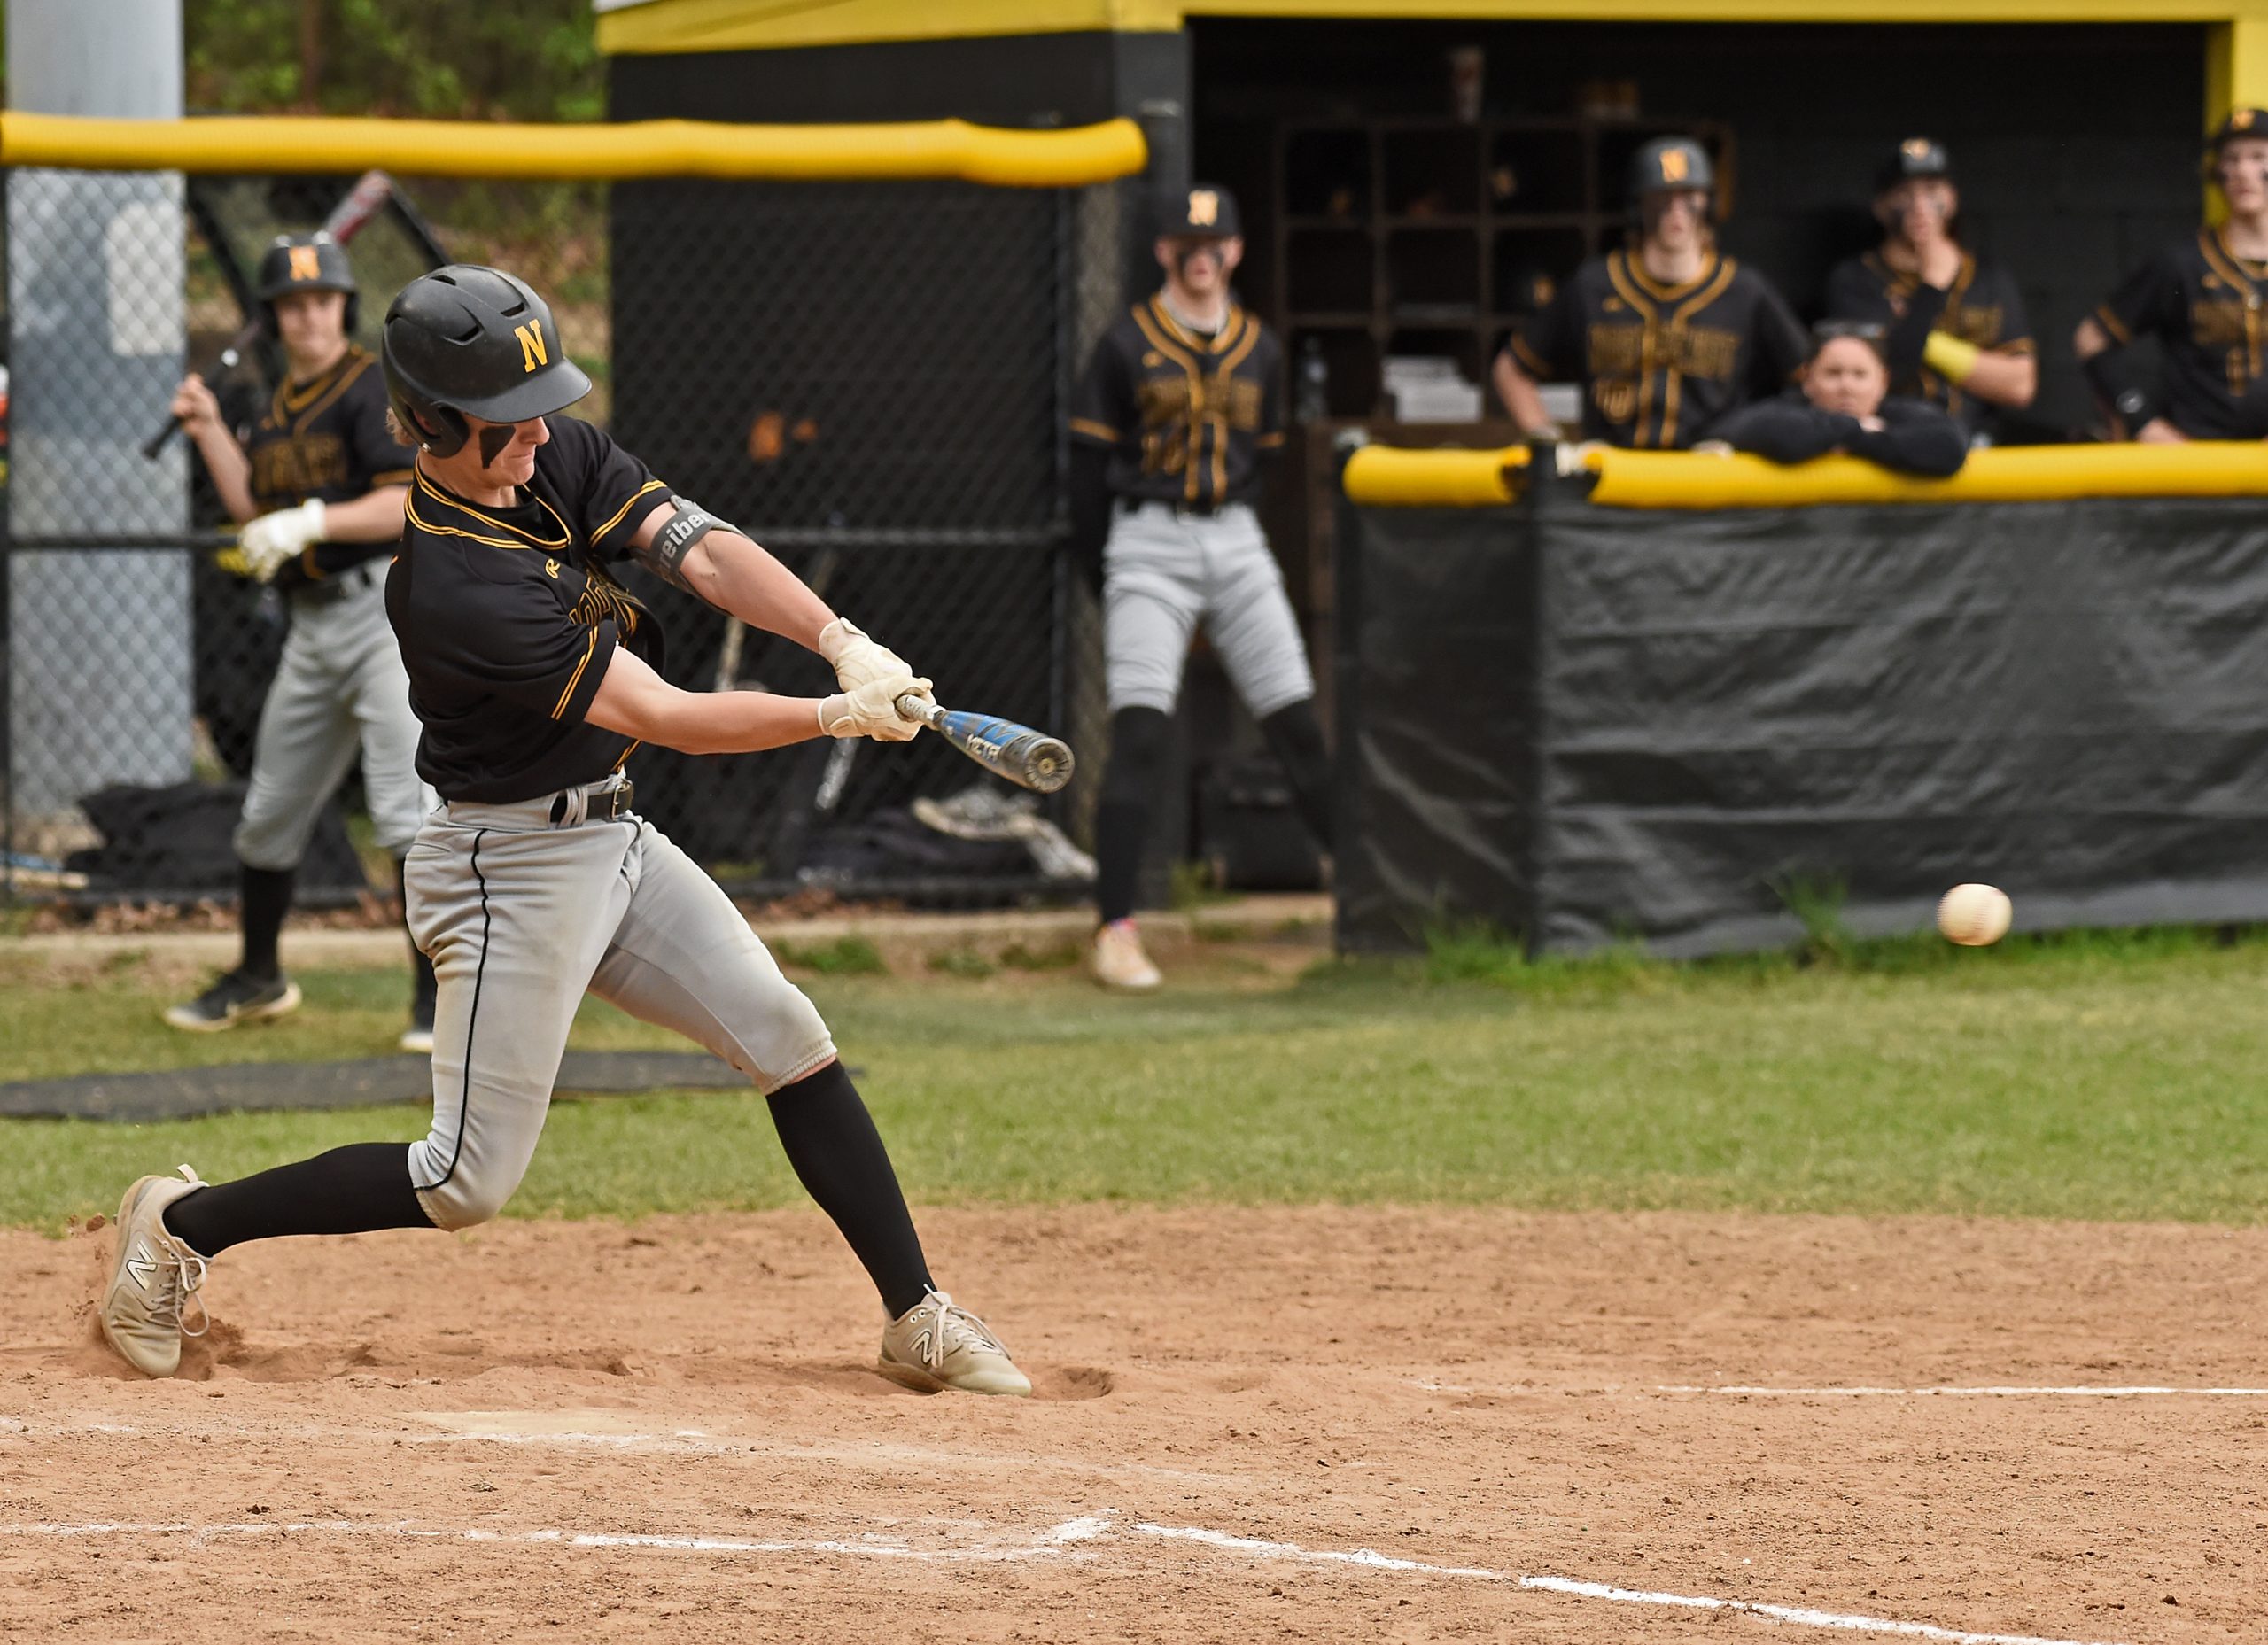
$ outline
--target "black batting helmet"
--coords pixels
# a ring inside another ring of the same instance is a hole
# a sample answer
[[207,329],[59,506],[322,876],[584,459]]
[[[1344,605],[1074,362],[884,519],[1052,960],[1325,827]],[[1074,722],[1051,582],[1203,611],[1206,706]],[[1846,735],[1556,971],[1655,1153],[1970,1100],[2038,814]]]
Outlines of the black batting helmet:
[[1692,190],[1714,193],[1715,182],[1713,167],[1707,151],[1698,142],[1687,137],[1671,136],[1655,139],[1643,145],[1633,156],[1627,177],[1627,192],[1633,210],[1651,193]]
[[2231,141],[2239,138],[2268,139],[2268,110],[2248,107],[2240,107],[2232,110],[2207,140],[2207,155],[2217,160],[2221,151]]
[[263,307],[263,316],[272,333],[275,324],[273,299],[293,291],[339,291],[347,296],[344,329],[351,335],[356,325],[359,305],[356,283],[345,251],[329,233],[319,230],[314,233],[278,235],[267,247],[257,269],[255,296]]
[[466,413],[496,423],[521,423],[563,410],[590,392],[590,379],[565,355],[553,314],[545,300],[517,277],[482,265],[450,265],[420,276],[402,288],[386,312],[380,353],[392,407],[405,432],[439,456],[453,455],[469,438]]

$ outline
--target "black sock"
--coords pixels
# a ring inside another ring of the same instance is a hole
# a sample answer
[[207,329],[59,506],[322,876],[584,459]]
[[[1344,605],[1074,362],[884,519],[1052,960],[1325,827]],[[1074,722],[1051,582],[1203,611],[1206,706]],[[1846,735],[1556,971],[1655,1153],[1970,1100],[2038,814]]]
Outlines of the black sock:
[[1332,786],[1331,764],[1311,698],[1285,707],[1260,723],[1263,735],[1291,784],[1298,810],[1318,847],[1328,853],[1332,848]]
[[1169,717],[1152,708],[1122,709],[1113,717],[1111,750],[1097,815],[1097,904],[1099,920],[1109,923],[1132,916],[1137,900],[1151,808],[1159,788],[1170,727]]
[[247,1240],[293,1235],[337,1235],[386,1229],[434,1226],[410,1185],[406,1143],[366,1143],[344,1145],[311,1159],[190,1192],[167,1208],[163,1219],[167,1230],[207,1259]]
[[925,1257],[886,1150],[852,1082],[838,1061],[774,1093],[766,1100],[786,1155],[808,1193],[837,1226],[875,1284],[892,1319],[919,1304],[931,1285]]
[[395,860],[395,873],[398,896],[403,912],[405,936],[408,943],[413,981],[413,1017],[419,1023],[431,1023],[437,989],[437,982],[431,961],[418,949],[413,937],[408,938],[406,874],[406,860],[398,857]]
[[254,978],[272,979],[280,974],[278,946],[280,933],[292,897],[296,870],[270,871],[240,864],[240,912],[243,946],[239,970]]

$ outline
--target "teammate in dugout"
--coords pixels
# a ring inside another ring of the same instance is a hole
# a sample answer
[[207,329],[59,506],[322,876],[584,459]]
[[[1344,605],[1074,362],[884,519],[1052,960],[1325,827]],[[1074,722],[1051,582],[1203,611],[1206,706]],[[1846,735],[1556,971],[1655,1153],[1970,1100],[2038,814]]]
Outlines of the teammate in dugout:
[[1588,260],[1509,342],[1494,366],[1495,385],[1516,423],[1531,438],[1564,438],[1544,411],[1538,383],[1574,378],[1583,385],[1581,438],[1628,447],[1689,449],[1726,412],[1790,383],[1808,353],[1803,329],[1765,277],[1717,252],[1713,229],[1714,170],[1705,149],[1688,138],[1664,138],[1645,144],[1633,158],[1628,183],[1638,245]]
[[[415,1144],[360,1143],[224,1184],[146,1176],[126,1191],[101,1321],[107,1340],[143,1374],[170,1376],[209,1260],[247,1239],[399,1228],[464,1229],[494,1216],[517,1186],[535,1149],[575,1010],[586,990],[692,1038],[742,1072],[765,1095],[788,1161],[869,1272],[887,1310],[879,1370],[914,1387],[1022,1395],[1030,1385],[983,1323],[936,1288],[886,1151],[821,1020],[712,880],[636,812],[623,764],[642,741],[695,754],[765,750],[824,735],[905,741],[917,733],[895,701],[929,684],[843,618],[742,533],[680,499],[601,431],[561,414],[591,386],[563,353],[548,306],[518,279],[487,268],[452,266],[404,286],[385,317],[382,358],[394,418],[419,446],[405,533],[384,590],[422,727],[417,764],[444,801],[418,833],[407,867],[410,927],[439,974],[431,1132]],[[688,694],[664,682],[660,625],[614,573],[631,560],[750,625],[804,644],[829,659],[843,691],[819,701],[747,691]]]
[[1303,822],[1327,852],[1331,821],[1328,758],[1313,702],[1315,686],[1281,573],[1252,507],[1261,487],[1263,458],[1285,441],[1278,344],[1261,322],[1236,302],[1230,282],[1243,251],[1236,201],[1226,190],[1203,184],[1161,201],[1155,254],[1165,273],[1161,289],[1122,315],[1099,340],[1070,419],[1073,546],[1091,576],[1100,573],[1112,742],[1097,821],[1098,927],[1089,963],[1103,986],[1146,990],[1162,979],[1142,947],[1132,916],[1150,816],[1162,779],[1169,730],[1193,632],[1200,622],[1287,778]]
[[1828,278],[1827,317],[1882,325],[1892,395],[1923,399],[1953,416],[1969,436],[1991,435],[1997,409],[2020,410],[2031,405],[2038,386],[2038,357],[2020,292],[2010,272],[1965,250],[1957,237],[1960,199],[1947,151],[1933,140],[1919,136],[1902,142],[1877,172],[1874,213],[1885,235],[1878,249],[1838,265]]
[[[2226,223],[2167,247],[2134,273],[2078,328],[2073,344],[2084,370],[2120,437],[2151,443],[2268,438],[2268,109],[2233,110],[2209,141],[2206,160],[2229,208]],[[2155,338],[2162,361],[2162,379],[2148,373],[2128,346],[2144,334]]]
[[[283,656],[262,709],[250,781],[233,843],[239,859],[242,949],[238,963],[193,1001],[167,1009],[164,1020],[183,1031],[214,1032],[291,1012],[302,997],[279,965],[278,938],[292,897],[295,873],[320,815],[359,755],[377,843],[400,862],[436,799],[416,771],[416,726],[400,656],[384,609],[384,567],[401,533],[412,454],[387,431],[384,384],[374,356],[351,341],[358,297],[344,248],[322,234],[279,237],[262,256],[256,291],[268,328],[281,342],[289,369],[240,444],[204,380],[192,375],[178,389],[172,410],[198,447],[223,503],[241,526],[239,548],[247,574],[284,592],[291,619]],[[403,1050],[431,1051],[434,994],[432,968],[412,944],[413,997]]]

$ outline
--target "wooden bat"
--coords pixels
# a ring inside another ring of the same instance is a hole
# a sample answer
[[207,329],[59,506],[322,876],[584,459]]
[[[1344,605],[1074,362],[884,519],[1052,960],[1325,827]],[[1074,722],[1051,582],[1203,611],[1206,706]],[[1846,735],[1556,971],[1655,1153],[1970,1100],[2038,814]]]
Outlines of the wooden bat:
[[1057,793],[1069,782],[1076,764],[1073,752],[1064,741],[1011,721],[974,712],[948,710],[910,692],[896,699],[899,715],[935,730],[969,758],[1017,786],[1043,794]]
[[[333,209],[322,227],[338,244],[345,245],[392,198],[392,186],[390,177],[381,170],[367,170]],[[201,375],[210,389],[221,376],[236,368],[260,335],[263,321],[257,314],[223,348],[215,364]],[[140,448],[145,460],[155,460],[180,427],[179,422],[169,412],[163,426]]]

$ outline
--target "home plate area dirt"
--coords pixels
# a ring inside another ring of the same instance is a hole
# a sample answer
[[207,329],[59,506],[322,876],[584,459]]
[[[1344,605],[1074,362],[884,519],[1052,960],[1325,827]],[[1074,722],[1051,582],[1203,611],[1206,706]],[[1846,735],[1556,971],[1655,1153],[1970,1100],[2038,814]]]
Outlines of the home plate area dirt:
[[940,1279],[990,1318],[1037,1380],[1031,1402],[910,1394],[871,1372],[880,1312],[846,1252],[816,1214],[497,1225],[464,1237],[400,1234],[245,1247],[216,1264],[206,1290],[215,1323],[171,1383],[133,1380],[96,1342],[89,1310],[112,1235],[2,1235],[10,1325],[0,1357],[0,1639],[104,1641],[1374,1639],[2218,1641],[2268,1637],[2268,1231],[2185,1227],[1419,1209],[929,1209],[922,1218]]

